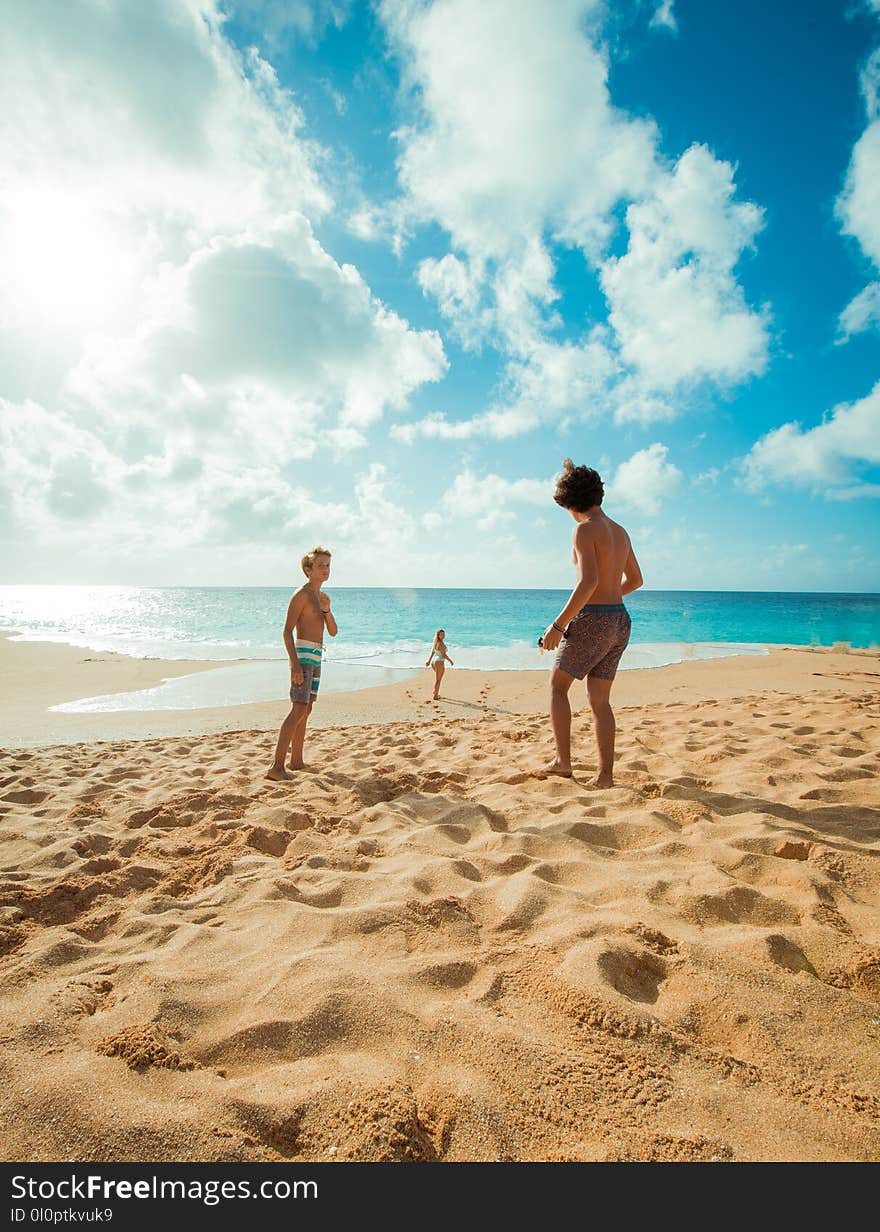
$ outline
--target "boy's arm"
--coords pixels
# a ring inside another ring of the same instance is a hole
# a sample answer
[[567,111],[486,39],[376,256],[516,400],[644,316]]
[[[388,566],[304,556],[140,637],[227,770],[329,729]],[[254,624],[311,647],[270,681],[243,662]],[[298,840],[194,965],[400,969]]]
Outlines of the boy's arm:
[[337,635],[338,628],[330,607],[330,598],[326,593],[322,592],[319,597],[319,602],[324,618],[325,626],[329,634],[334,637]]
[[629,552],[623,572],[623,583],[621,587],[621,595],[624,596],[643,586],[643,576],[634,552],[630,543]]
[[283,632],[283,640],[290,661],[291,679],[291,684],[301,684],[303,680],[303,672],[296,651],[294,639],[295,626],[302,612],[305,600],[301,592],[297,592],[290,600]]

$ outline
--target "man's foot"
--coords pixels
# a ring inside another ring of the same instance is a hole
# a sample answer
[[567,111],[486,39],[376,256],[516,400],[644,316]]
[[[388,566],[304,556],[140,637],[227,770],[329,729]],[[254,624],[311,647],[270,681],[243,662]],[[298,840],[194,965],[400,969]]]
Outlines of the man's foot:
[[614,786],[614,782],[611,774],[598,774],[596,778],[591,782],[590,786],[596,788],[610,788]]
[[291,780],[293,776],[286,771],[283,767],[272,766],[267,772],[265,777],[270,780],[275,781],[282,781]]
[[566,766],[556,760],[551,765],[532,772],[530,776],[538,778],[545,778],[551,776],[556,776],[564,778],[572,778],[572,770],[570,765]]

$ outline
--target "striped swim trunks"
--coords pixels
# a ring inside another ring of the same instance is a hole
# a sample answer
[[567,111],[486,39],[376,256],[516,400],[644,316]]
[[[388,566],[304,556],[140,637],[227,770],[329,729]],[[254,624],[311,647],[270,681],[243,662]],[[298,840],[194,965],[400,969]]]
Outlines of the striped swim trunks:
[[614,680],[621,656],[629,641],[631,626],[630,616],[623,604],[587,604],[570,622],[558,651],[554,666],[579,680],[586,676],[608,680]]
[[296,644],[297,657],[302,668],[303,680],[299,685],[291,683],[290,692],[290,699],[293,704],[311,704],[316,700],[319,689],[323,648],[322,644],[300,639]]

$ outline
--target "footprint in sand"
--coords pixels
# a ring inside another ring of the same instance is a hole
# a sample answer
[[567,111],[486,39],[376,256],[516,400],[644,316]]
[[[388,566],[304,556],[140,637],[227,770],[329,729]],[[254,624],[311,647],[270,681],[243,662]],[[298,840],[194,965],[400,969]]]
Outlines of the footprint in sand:
[[10,803],[31,804],[36,804],[40,803],[46,799],[49,793],[44,791],[33,790],[28,788],[10,792],[2,797],[3,801]]
[[106,1009],[110,1002],[114,984],[109,978],[71,980],[52,1000],[55,1006],[62,1012],[73,1015],[92,1016],[100,1010]]

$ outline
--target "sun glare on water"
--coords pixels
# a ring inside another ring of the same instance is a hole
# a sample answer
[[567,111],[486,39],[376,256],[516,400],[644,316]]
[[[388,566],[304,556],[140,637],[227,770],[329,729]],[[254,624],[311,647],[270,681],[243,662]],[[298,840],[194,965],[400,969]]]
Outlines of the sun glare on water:
[[15,311],[25,318],[61,327],[96,327],[112,319],[126,293],[132,261],[109,216],[60,193],[28,192],[15,196],[0,219],[0,249],[7,292],[11,292]]

